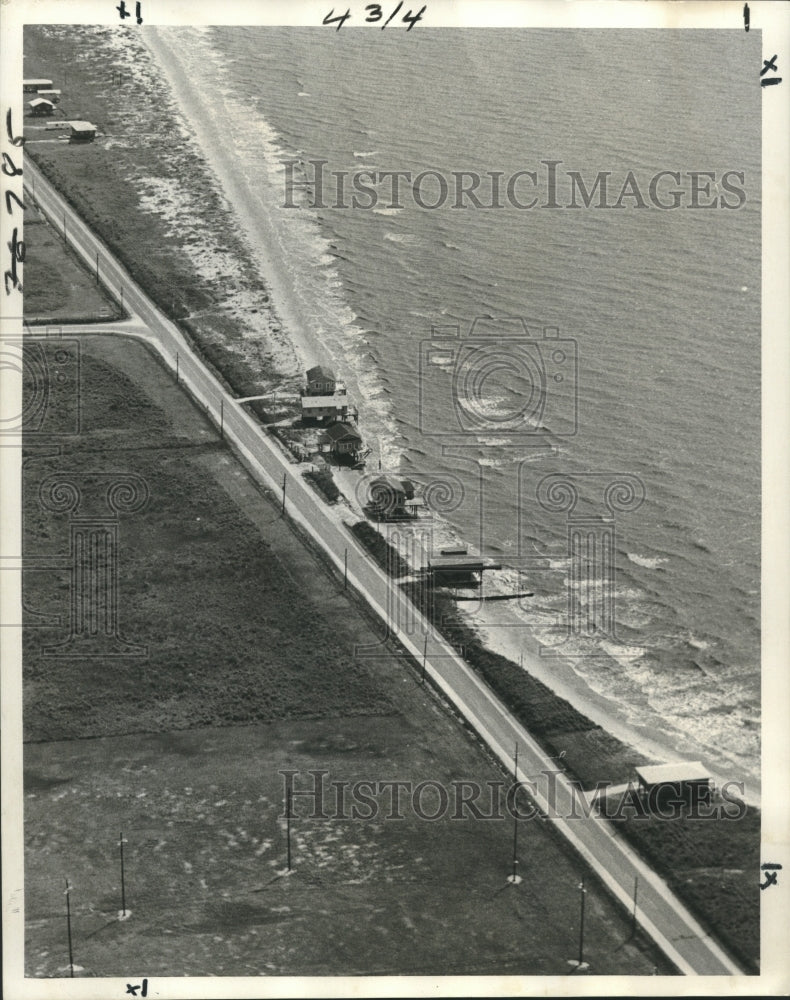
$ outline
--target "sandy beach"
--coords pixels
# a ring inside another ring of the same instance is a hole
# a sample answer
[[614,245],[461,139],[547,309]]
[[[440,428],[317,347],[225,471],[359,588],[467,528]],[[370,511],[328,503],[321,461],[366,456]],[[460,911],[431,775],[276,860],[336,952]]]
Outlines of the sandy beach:
[[[143,36],[162,74],[167,80],[183,117],[199,142],[205,159],[216,176],[239,224],[239,229],[247,241],[264,280],[271,291],[275,315],[264,325],[259,325],[256,333],[273,345],[273,352],[284,374],[303,373],[309,366],[330,361],[320,344],[310,338],[305,318],[298,313],[284,263],[282,249],[273,244],[273,231],[267,216],[273,210],[260,195],[260,191],[238,168],[238,161],[234,159],[232,146],[222,132],[222,112],[215,102],[202,101],[200,88],[196,88],[182,66],[177,48],[168,41],[166,32],[150,31]],[[260,309],[260,303],[247,303],[244,319],[249,319],[249,309]],[[294,372],[294,359],[298,367]]]
[[[254,300],[238,301],[235,316],[248,328],[247,336],[259,338],[285,378],[296,378],[311,364],[326,363],[335,366],[359,404],[361,429],[373,452],[368,460],[368,469],[373,471],[384,449],[366,425],[365,399],[355,384],[353,371],[343,369],[341,360],[314,335],[314,317],[305,315],[292,272],[287,265],[287,251],[279,241],[272,214],[283,210],[265,199],[273,188],[246,175],[234,153],[234,141],[243,141],[231,134],[225,104],[236,96],[212,94],[209,102],[195,86],[174,35],[162,30],[146,31],[145,42],[170,88],[175,108],[191,132],[220,187],[262,279],[271,292],[271,308],[262,310]],[[759,805],[759,775],[727,767],[715,749],[678,733],[637,724],[638,706],[626,706],[595,690],[565,658],[541,656],[538,642],[530,636],[522,618],[505,602],[477,604],[471,614],[461,604],[461,609],[490,646],[531,673],[602,728],[656,762],[683,758],[704,760],[718,784],[734,780],[746,781],[744,796],[751,804]],[[337,517],[350,522],[363,516],[354,497],[360,474],[345,470],[335,477],[348,502],[337,509]],[[254,140],[261,143],[261,170],[276,171],[277,144],[256,134]],[[204,260],[205,267],[217,269],[226,266],[224,260]],[[681,737],[683,750],[678,753]]]

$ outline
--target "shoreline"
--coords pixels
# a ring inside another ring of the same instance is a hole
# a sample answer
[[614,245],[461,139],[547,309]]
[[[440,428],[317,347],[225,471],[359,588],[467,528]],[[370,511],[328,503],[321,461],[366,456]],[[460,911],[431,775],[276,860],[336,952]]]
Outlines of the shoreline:
[[[309,335],[310,324],[302,317],[289,275],[278,261],[277,233],[269,221],[264,198],[253,195],[254,206],[249,206],[251,190],[217,131],[210,110],[200,102],[199,92],[190,86],[188,75],[170,44],[156,30],[145,33],[143,40],[158,69],[170,86],[172,104],[191,129],[204,159],[220,185],[270,292],[274,315],[282,322],[282,335],[289,343],[304,370],[314,364],[327,363],[336,368],[339,361]],[[681,731],[668,732],[663,741],[655,726],[636,726],[612,698],[596,692],[565,657],[542,658],[537,640],[511,608],[486,605],[473,612],[459,605],[461,615],[490,648],[518,664],[521,653],[525,670],[611,735],[648,757],[663,761],[677,759],[677,737],[694,747],[684,757],[700,757],[707,766],[715,754]],[[353,493],[361,475],[350,470],[338,474],[332,469],[350,510],[354,512]],[[748,783],[755,775],[739,774],[737,780],[745,781],[744,800],[759,807],[760,792],[749,791]],[[709,768],[718,785],[734,778],[713,767]],[[372,449],[370,468],[376,467],[378,440],[365,440]],[[365,428],[364,400],[358,392],[354,399],[361,408],[360,424]],[[354,380],[341,366],[338,374],[353,386]],[[513,626],[518,626],[521,634],[516,641]],[[510,628],[501,628],[504,618],[509,619]]]
[[[140,36],[144,45],[152,56],[158,70],[170,86],[172,102],[197,139],[204,159],[209,168],[222,183],[222,189],[235,214],[260,265],[260,272],[271,292],[272,303],[276,318],[282,322],[283,337],[296,354],[302,372],[313,365],[325,362],[314,344],[298,333],[303,328],[290,306],[288,295],[284,291],[284,282],[270,245],[262,238],[260,224],[255,222],[255,212],[240,212],[237,207],[245,202],[231,157],[226,154],[222,142],[217,143],[210,116],[204,114],[190,81],[169,44],[161,38],[158,31],[150,29]],[[269,340],[274,332],[270,328],[266,333]]]

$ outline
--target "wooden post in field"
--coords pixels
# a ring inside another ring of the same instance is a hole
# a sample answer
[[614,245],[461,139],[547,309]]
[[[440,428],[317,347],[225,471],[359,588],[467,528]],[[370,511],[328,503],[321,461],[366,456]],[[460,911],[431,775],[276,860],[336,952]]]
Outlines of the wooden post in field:
[[513,797],[514,813],[513,847],[512,860],[512,872],[507,880],[509,884],[517,885],[521,883],[522,879],[518,872],[518,860],[517,856],[518,834],[518,810],[517,803],[518,781],[518,746],[516,743],[514,754],[514,768],[513,775],[515,788]]
[[282,494],[281,515],[284,515],[285,511],[286,487],[287,478],[287,474],[283,472]]
[[224,399],[220,399],[220,435],[224,440]]
[[290,787],[286,791],[286,822],[287,844],[287,870],[291,871],[291,799],[292,793]]
[[125,841],[121,830],[119,839],[120,857],[121,883],[122,905],[122,916],[126,917],[125,894],[125,882],[124,859],[124,852],[123,848]]
[[68,879],[66,879],[66,888],[67,924],[69,963],[70,976],[74,978],[74,967],[72,941],[70,905],[70,885]]
[[580,884],[580,927],[579,950],[578,968],[582,969],[585,965],[583,956],[584,948],[585,909],[586,890],[585,887],[584,876],[582,876],[582,880]]
[[347,588],[348,566],[348,548],[346,547],[344,551],[344,590],[348,589]]
[[97,286],[99,283],[99,253],[97,250],[96,255],[96,280]]

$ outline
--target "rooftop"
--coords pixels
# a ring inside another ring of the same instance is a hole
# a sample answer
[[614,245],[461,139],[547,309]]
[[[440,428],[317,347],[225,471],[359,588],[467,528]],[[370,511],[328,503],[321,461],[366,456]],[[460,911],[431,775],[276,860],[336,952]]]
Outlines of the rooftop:
[[320,396],[305,396],[301,397],[301,404],[303,409],[318,408],[327,408],[331,407],[339,409],[349,406],[346,397],[340,397],[332,395],[322,395]]
[[405,493],[406,489],[403,481],[395,475],[387,473],[380,473],[376,478],[371,481],[369,486],[370,492],[379,487],[385,487],[399,493]]
[[478,572],[487,569],[502,569],[501,564],[494,559],[482,557],[476,557],[463,554],[431,557],[428,562],[428,569],[432,572],[437,570],[470,571]]
[[352,437],[360,441],[362,440],[361,435],[356,431],[354,427],[344,422],[337,422],[326,429],[325,436],[332,441],[338,441],[347,438]]
[[658,765],[638,766],[635,770],[642,783],[646,785],[675,784],[692,781],[710,781],[710,774],[699,761],[689,762],[683,761]]

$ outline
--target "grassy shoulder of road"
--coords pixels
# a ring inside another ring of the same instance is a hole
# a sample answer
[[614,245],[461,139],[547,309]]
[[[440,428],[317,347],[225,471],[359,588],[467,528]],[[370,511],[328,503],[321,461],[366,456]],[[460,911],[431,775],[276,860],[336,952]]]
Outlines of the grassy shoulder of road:
[[[760,833],[760,811],[742,804],[742,812],[734,819],[725,811],[709,819],[696,819],[683,814],[673,819],[640,816],[617,822],[618,829],[668,883],[695,914],[751,972],[759,972],[760,950],[759,892],[755,876],[759,869]],[[511,660],[487,648],[459,612],[455,602],[446,590],[431,587],[424,579],[403,584],[404,590],[462,655],[564,771],[589,791],[600,782],[636,782],[635,766],[648,762],[643,755],[600,727]]]
[[325,500],[329,504],[335,504],[340,497],[341,493],[332,475],[331,468],[324,466],[319,468],[309,470],[303,473],[304,478],[308,481]]
[[[437,821],[426,820],[442,806],[435,785],[394,805],[392,785],[354,799],[359,782],[432,781],[449,791],[460,778],[486,785],[504,776],[486,750],[418,678],[399,651],[381,642],[366,610],[280,513],[278,499],[256,485],[212,425],[144,345],[107,334],[82,339],[82,431],[55,456],[30,450],[24,486],[27,622],[24,646],[26,971],[34,977],[68,976],[62,878],[70,879],[73,947],[79,976],[120,975],[144,958],[147,975],[566,974],[578,951],[581,862],[548,822],[523,820],[518,844],[523,886],[506,886],[512,860],[513,820],[496,817],[500,789],[477,800],[488,821],[476,819],[453,799]],[[69,658],[52,649],[69,634],[69,517],[41,504],[40,484],[52,474],[79,485],[82,517],[102,516],[108,482],[129,473],[143,477],[151,494],[143,510],[120,516],[118,543],[119,633],[146,654]],[[647,975],[672,969],[640,933],[632,938],[628,917],[588,872],[585,953],[593,973]],[[291,831],[293,874],[286,875],[283,768],[297,771]],[[325,770],[325,809],[311,819],[315,770]],[[122,905],[117,837],[125,836],[125,920],[118,920]],[[374,661],[353,656],[357,644],[379,649]],[[348,784],[344,807],[332,781]],[[49,560],[47,573],[32,570],[38,559]]]
[[380,568],[393,577],[401,577],[410,573],[411,569],[408,563],[393,545],[386,540],[381,533],[367,521],[359,521],[348,527],[350,531],[363,546]]
[[25,268],[24,275],[24,318],[29,322],[55,324],[59,323],[115,320],[121,317],[121,309],[104,291],[93,275],[89,274],[81,260],[28,198],[24,215]]
[[[675,818],[662,819],[658,814],[643,815],[629,808],[619,829],[663,877],[707,929],[718,937],[748,972],[758,975],[760,955],[760,893],[759,884],[761,816],[759,810],[715,797],[711,804],[711,813],[716,813],[716,818],[695,817],[687,810]],[[620,805],[615,801],[612,805],[615,813]]]

